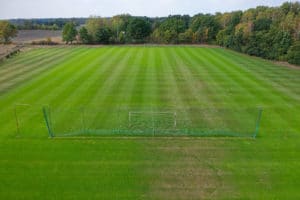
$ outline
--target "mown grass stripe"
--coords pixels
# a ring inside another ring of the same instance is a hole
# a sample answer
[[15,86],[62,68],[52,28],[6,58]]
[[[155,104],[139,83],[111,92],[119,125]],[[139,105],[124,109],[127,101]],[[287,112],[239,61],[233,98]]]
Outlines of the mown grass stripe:
[[174,60],[176,60],[178,66],[179,72],[184,79],[184,80],[183,84],[188,86],[188,90],[190,90],[190,92],[193,98],[194,98],[193,103],[195,106],[202,107],[213,107],[214,105],[212,99],[210,99],[208,95],[202,95],[207,93],[206,88],[205,82],[199,78],[200,77],[195,78],[195,74],[197,73],[193,68],[189,66],[188,62],[186,62],[188,59],[188,55],[186,52],[186,48],[177,48],[172,50],[176,52],[174,52]]
[[103,76],[103,77],[102,81],[99,81],[98,87],[94,94],[90,97],[88,105],[92,107],[96,107],[107,106],[105,103],[105,99],[112,95],[111,90],[115,87],[117,87],[117,84],[121,84],[118,82],[114,80],[117,80],[122,75],[121,72],[124,68],[125,67],[123,63],[129,60],[132,55],[132,49],[131,51],[125,48],[121,48],[121,49],[116,48],[115,51],[114,55],[115,56],[110,59],[106,59],[108,60],[102,65],[109,69]]
[[155,48],[154,46],[153,51],[153,62],[155,70],[155,74],[156,80],[155,79],[157,90],[157,102],[159,102],[157,106],[160,107],[167,107],[171,105],[170,103],[170,99],[166,97],[166,92],[168,91],[168,87],[167,89],[166,84],[168,83],[164,82],[164,66],[162,66],[162,58],[161,53],[157,47]]
[[133,66],[137,68],[137,74],[134,78],[133,76],[134,82],[134,87],[131,93],[130,105],[131,105],[134,107],[140,107],[142,110],[145,105],[143,104],[145,103],[143,97],[144,90],[145,84],[145,79],[146,67],[143,65],[142,60],[142,51],[139,51],[135,58],[136,58],[136,60],[133,65]]
[[[245,86],[239,85],[239,81],[230,78],[226,76],[219,76],[218,78],[222,79],[217,81],[220,83],[225,83],[230,84],[228,83],[234,84],[230,86],[236,89],[235,90],[242,96],[242,100],[240,97],[238,99],[236,96],[226,95],[223,96],[223,102],[226,102],[226,104],[236,107],[246,106],[247,107],[252,105],[253,106],[263,105],[272,100],[268,97],[263,98],[266,99],[270,99],[264,102],[258,101],[261,99],[255,95],[254,91],[248,90],[250,89]],[[214,57],[210,55],[205,54],[209,52],[204,52],[200,55],[204,55],[206,59],[204,61],[208,60],[216,66],[218,66],[218,68],[214,67],[208,69],[218,70],[215,74],[227,74],[226,70],[221,62],[217,62]],[[273,117],[277,116],[278,120],[284,121],[283,125],[284,124],[283,126],[285,126],[289,123],[278,114],[274,114]],[[222,91],[226,91],[226,88],[219,88],[220,93],[217,95],[221,95]],[[219,72],[219,70],[222,70],[222,72]],[[242,105],[241,102],[245,102]],[[221,86],[220,84],[217,85]],[[231,73],[233,72],[228,72]],[[237,103],[232,103],[235,102]]]
[[[46,89],[50,86],[48,85],[52,83],[44,80],[48,77],[54,77],[56,78],[50,80],[55,83],[57,79],[58,78],[62,75],[61,70],[57,69],[58,65],[56,68],[51,71],[51,70],[46,73],[45,76],[40,76],[39,79],[38,79],[34,81],[22,88],[22,92],[16,93],[12,93],[17,96],[10,96],[4,100],[4,102],[6,101],[10,102],[10,98],[14,98],[19,100],[15,103],[23,103],[34,102],[33,106],[36,106],[38,110],[44,104],[48,104],[46,103],[41,103],[46,101],[43,101],[48,98],[49,90]],[[10,103],[7,107],[3,108],[3,113],[2,111],[1,115],[6,116],[11,116],[10,112],[12,112],[13,104],[14,103]],[[5,121],[0,120],[0,123],[4,123],[4,121],[11,122],[12,123],[7,123],[3,126],[5,127],[11,127],[14,122],[13,118],[1,118]],[[77,54],[84,53],[83,50],[79,51],[80,52],[75,51],[74,50],[73,55],[77,53]],[[58,73],[60,74],[56,76],[52,76],[55,75],[52,73]],[[23,98],[18,98],[19,95],[22,95]],[[66,65],[70,62],[66,62],[64,64]],[[42,96],[36,96],[37,93]],[[71,62],[73,59],[68,60]],[[60,65],[63,66],[65,65]],[[26,95],[23,94],[25,93]]]
[[[92,72],[96,69],[98,69],[94,66],[99,63],[97,59],[94,58],[100,53],[97,51],[92,51],[78,62],[72,66],[72,71],[66,74],[67,76],[63,79],[64,81],[62,83],[62,87],[56,89],[57,92],[55,96],[50,96],[52,97],[48,99],[50,105],[55,107],[56,106],[68,107],[72,106],[73,102],[74,101],[79,100],[81,99],[77,99],[77,95],[80,95],[79,90],[80,92],[80,88],[85,87],[84,83],[89,79],[92,74],[91,72]],[[64,99],[64,102],[59,101],[59,99]],[[71,78],[70,76],[69,78],[68,74],[72,74]],[[100,61],[102,58],[104,57],[100,57]]]
[[[39,59],[39,61],[38,61],[34,59],[30,61],[33,61],[29,63],[23,62],[19,64],[14,64],[10,66],[9,64],[5,65],[5,67],[0,68],[0,74],[3,75],[11,75],[18,74],[21,70],[21,72],[27,68],[38,65],[46,61],[50,62],[53,58],[53,56],[63,54],[68,52],[63,49],[58,49],[57,51],[53,51],[49,50],[42,54],[45,54],[45,56],[40,56],[44,58],[43,59]],[[19,59],[19,56],[22,56],[17,54],[16,59]]]
[[46,48],[44,49],[36,49],[24,52],[22,52],[19,54],[10,59],[5,60],[5,61],[0,63],[0,70],[5,70],[12,67],[19,67],[25,64],[29,64],[34,62],[35,60],[40,59],[43,57],[47,57],[47,53],[52,51],[51,50],[51,49]]
[[292,87],[300,84],[300,80],[297,78],[300,74],[299,70],[289,69],[287,67],[277,66],[269,62],[251,58],[247,57],[243,55],[236,55],[236,53],[228,52],[222,52],[224,56],[228,57],[237,62],[241,64],[244,69],[249,73],[251,73],[258,79],[263,82],[268,82],[272,88],[276,88],[281,92],[288,94],[286,95],[292,97],[299,102],[300,94],[297,94],[297,87]]
[[[40,63],[38,62],[33,64],[29,66],[23,66],[24,69],[20,70],[22,71],[17,70],[14,72],[4,72],[7,74],[2,74],[2,78],[3,77],[0,81],[0,85],[1,93],[7,92],[10,88],[14,88],[18,85],[27,81],[34,77],[35,77],[41,73],[50,69],[50,67],[47,62],[51,61],[52,60],[56,60],[60,58],[66,54],[68,52],[64,52],[62,53],[56,52],[56,56],[50,58],[46,60],[44,60]],[[12,71],[14,70],[13,68]]]
[[[75,57],[81,54],[87,54],[84,49],[74,49],[76,50],[70,52],[66,57],[62,57],[59,61],[60,62],[54,61],[48,64],[50,65],[54,65],[55,67],[45,73],[42,74],[34,79],[29,81],[28,83],[23,86],[19,88],[15,88],[13,92],[7,95],[3,95],[1,100],[3,103],[7,102],[11,102],[11,99],[18,99],[18,102],[21,102],[26,103],[26,101],[35,101],[34,99],[30,99],[31,97],[36,98],[40,98],[35,94],[43,94],[43,92],[49,93],[48,88],[49,90],[51,83],[52,85],[58,82],[59,78],[68,70],[65,69],[71,69],[65,66],[67,66],[75,60],[79,58]],[[61,62],[66,59],[68,60],[65,62]]]
[[[109,103],[113,103],[114,107],[105,107],[107,108],[103,110],[105,111],[99,115],[101,115],[97,120],[102,122],[104,124],[109,121],[109,116],[111,116],[111,118],[118,118],[117,114],[122,114],[121,112],[127,111],[127,108],[124,108],[120,107],[120,103],[122,102],[123,98],[120,94],[122,90],[122,86],[127,84],[123,82],[126,75],[129,75],[130,71],[133,69],[139,68],[139,62],[141,59],[142,53],[141,51],[137,51],[137,49],[127,49],[127,51],[128,55],[123,59],[125,60],[119,60],[121,61],[117,64],[120,66],[114,79],[114,83],[108,88],[106,95],[102,96],[99,100],[103,106],[104,105],[108,105]],[[115,121],[109,125],[109,126],[113,125],[117,127],[119,122]],[[132,88],[133,92],[134,88]],[[127,112],[126,115],[127,117]]]
[[[122,50],[118,49],[114,49],[115,53],[114,52],[115,58],[116,59],[107,59],[107,62],[102,63],[105,74],[110,72],[110,76],[106,77],[102,76],[101,79],[104,79],[101,81],[97,79],[95,81],[95,89],[92,95],[90,95],[86,101],[87,103],[87,108],[92,108],[91,112],[90,121],[94,121],[94,124],[101,121],[103,114],[101,111],[106,108],[104,103],[103,105],[103,101],[102,99],[108,96],[109,88],[112,87],[104,84],[108,83],[110,84],[113,82],[109,81],[110,79],[115,77],[115,72],[117,77],[120,72],[119,70],[118,62],[122,62],[122,57],[126,59],[125,49]],[[106,90],[106,93],[103,92]],[[101,124],[97,125],[102,125],[102,121]]]
[[181,122],[183,123],[187,122],[188,124],[191,120],[191,116],[192,117],[186,108],[190,107],[191,105],[190,103],[186,101],[190,94],[186,93],[186,91],[182,89],[179,83],[176,79],[176,77],[178,74],[176,70],[176,66],[171,66],[173,65],[172,60],[173,60],[172,56],[169,51],[165,50],[160,50],[161,54],[159,55],[162,56],[162,67],[165,69],[163,73],[164,77],[163,78],[164,82],[168,83],[168,85],[166,95],[168,95],[168,98],[170,98],[170,105],[168,105],[172,108],[179,109],[180,113],[178,115],[186,122]]
[[261,96],[267,91],[273,90],[272,91],[272,98],[273,94],[275,99],[280,98],[282,103],[285,102],[289,101],[292,99],[287,99],[285,98],[290,98],[285,95],[283,95],[265,81],[260,80],[250,73],[246,71],[241,67],[233,61],[227,57],[225,57],[215,52],[213,52],[214,56],[218,58],[219,58],[220,61],[223,61],[225,66],[231,66],[230,68],[226,67],[231,70],[233,74],[237,74],[236,75],[231,77],[234,78],[242,84],[249,88],[250,86],[254,86],[255,88],[260,88],[260,90],[256,89],[256,91],[255,92]]
[[156,66],[155,61],[155,48],[149,48],[145,51],[149,53],[143,56],[149,57],[148,58],[146,62],[147,67],[147,71],[145,75],[148,77],[148,83],[149,91],[146,91],[145,96],[144,98],[147,99],[149,98],[149,103],[151,107],[160,107],[158,85],[158,76],[157,70],[158,66]]
[[[90,62],[86,63],[88,64],[83,67],[88,67],[89,69],[86,74],[82,74],[82,78],[85,79],[81,81],[77,81],[78,86],[77,87],[76,92],[74,91],[69,94],[68,98],[68,102],[65,106],[72,108],[89,107],[90,96],[92,96],[99,88],[99,84],[102,80],[101,79],[104,75],[102,74],[106,74],[109,69],[109,68],[105,66],[106,60],[107,62],[107,57],[114,52],[113,48],[109,48],[111,49],[102,49],[104,50],[98,52],[99,56]],[[54,104],[61,107],[63,106],[60,101]]]
[[59,48],[55,50],[48,48],[50,49],[43,49],[35,50],[35,52],[32,56],[28,55],[27,54],[32,51],[26,52],[22,52],[18,54],[12,59],[5,60],[4,62],[0,63],[0,73],[13,72],[20,70],[26,66],[30,66],[39,62],[41,62],[45,60],[51,60],[52,56],[60,53],[67,52],[65,49],[61,48]]
[[[288,108],[289,107],[289,103],[293,100],[291,99],[287,98],[276,91],[276,89],[265,84],[265,82],[262,83],[258,81],[253,81],[251,85],[252,86],[247,86],[252,81],[247,77],[251,75],[249,74],[244,74],[244,76],[238,75],[239,76],[234,76],[235,81],[241,83],[246,86],[244,87],[249,91],[249,89],[247,88],[254,87],[253,86],[259,88],[267,88],[264,90],[269,91],[270,95],[269,93],[267,100],[264,100],[264,102],[269,102],[271,101],[280,103],[281,106],[284,105]],[[278,113],[278,115],[283,121],[286,125],[289,124],[289,115],[287,111],[284,115],[284,113]],[[258,94],[253,94],[253,96],[257,96],[261,98],[259,99],[265,99],[265,96],[264,96],[266,92],[262,93],[253,91]],[[230,69],[234,70],[237,69],[233,67],[236,65],[231,64],[232,67]],[[290,127],[290,129],[294,129],[294,127]],[[215,57],[222,57],[219,55]],[[230,64],[225,65],[228,66],[230,66]],[[240,69],[241,71],[241,68],[237,68]]]
[[[53,118],[57,121],[61,121],[61,123],[66,124],[67,127],[71,128],[77,125],[75,121],[76,120],[80,120],[81,116],[79,114],[83,113],[81,109],[88,109],[90,104],[81,104],[79,103],[80,99],[77,98],[77,94],[79,96],[86,94],[84,91],[83,94],[78,93],[76,92],[80,92],[77,90],[73,92],[68,94],[67,93],[66,98],[67,98],[65,102],[60,102],[54,103],[52,102],[51,106],[54,110],[55,113],[56,111],[56,116]],[[101,70],[105,70],[110,69],[104,65],[103,67],[103,64],[110,61],[109,59],[106,59],[108,55],[109,54],[113,52],[113,49],[110,49],[110,51],[107,51],[107,49],[105,49],[102,56],[100,56],[99,61],[103,60],[107,62],[102,63],[102,67],[99,62],[96,62],[89,65],[89,68],[97,71]],[[98,81],[95,81],[91,82],[93,88],[97,88],[100,84],[96,82]],[[97,107],[91,107],[91,110],[87,110],[87,111],[91,111],[95,113],[96,115],[97,111]],[[75,123],[70,123],[69,118],[73,119]],[[86,102],[90,102],[89,101],[90,98],[86,97]],[[100,75],[95,73],[93,76],[96,76],[93,78],[94,80],[97,75]],[[82,82],[78,82],[79,86]],[[92,94],[95,95],[96,91]],[[54,126],[58,126],[55,123]],[[84,88],[84,85],[81,87]],[[95,119],[91,119],[89,120],[93,120]],[[59,99],[61,98],[56,98]]]

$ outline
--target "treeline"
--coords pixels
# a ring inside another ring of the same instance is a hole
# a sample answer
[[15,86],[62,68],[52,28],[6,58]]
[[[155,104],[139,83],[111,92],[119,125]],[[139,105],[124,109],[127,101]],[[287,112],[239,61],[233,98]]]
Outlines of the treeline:
[[[199,14],[192,17],[188,15],[175,15],[161,18],[136,17],[128,15],[118,15],[111,18],[92,17],[87,20],[85,24],[77,31],[74,24],[69,23],[65,26],[64,35],[64,41],[69,42],[76,40],[80,43],[87,44],[121,44],[144,43],[169,44],[215,44],[251,55],[257,56],[269,59],[288,61],[296,64],[300,64],[300,45],[298,41],[300,40],[300,6],[299,2],[292,3],[287,2],[278,7],[268,7],[262,6],[244,11],[236,11],[228,13],[204,14]],[[66,36],[66,33],[72,33],[72,36]],[[70,28],[75,30],[68,31]]]
[[62,30],[63,26],[67,23],[71,21],[77,25],[78,26],[85,24],[87,18],[46,18],[42,19],[13,19],[8,21],[14,25],[15,25],[18,30]]
[[234,50],[252,55],[274,60],[287,60],[292,63],[300,64],[300,54],[297,56],[294,51],[299,44],[298,43],[300,36],[300,6],[299,2],[294,3],[286,2],[282,6],[273,8],[265,7],[258,7],[255,9],[250,9],[244,12],[238,12],[226,13],[219,16],[219,22],[221,25],[221,29],[216,36],[216,40],[217,44]]

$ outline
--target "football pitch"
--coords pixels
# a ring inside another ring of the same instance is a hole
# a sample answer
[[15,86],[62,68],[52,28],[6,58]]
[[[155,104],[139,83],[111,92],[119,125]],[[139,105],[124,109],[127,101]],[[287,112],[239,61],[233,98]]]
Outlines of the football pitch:
[[[0,199],[235,199],[299,199],[300,157],[300,70],[279,66],[269,61],[251,57],[220,48],[188,46],[125,46],[89,47],[66,47],[39,48],[26,51],[0,64]],[[50,129],[56,137],[61,134],[62,138],[50,138],[47,120],[51,123]]]

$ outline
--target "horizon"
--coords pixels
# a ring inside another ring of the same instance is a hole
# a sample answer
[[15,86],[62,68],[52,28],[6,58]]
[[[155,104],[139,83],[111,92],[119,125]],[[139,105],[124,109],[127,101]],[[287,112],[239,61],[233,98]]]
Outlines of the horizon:
[[[86,0],[82,1],[78,0],[72,1],[72,9],[68,7],[71,2],[68,0],[61,3],[54,3],[60,1],[56,0],[53,0],[50,6],[47,6],[46,11],[44,8],[48,1],[44,0],[37,2],[35,0],[31,0],[24,2],[20,0],[12,0],[3,4],[0,9],[0,19],[3,20],[26,19],[65,18],[88,18],[91,16],[112,17],[121,14],[129,14],[132,16],[144,16],[152,18],[159,17],[166,17],[170,15],[186,15],[193,16],[197,14],[214,14],[220,12],[222,13],[236,11],[240,10],[243,11],[260,6],[276,7],[281,5],[285,2],[296,2],[298,1],[275,0],[270,0],[266,1],[258,0],[253,1],[247,0],[237,1],[239,0],[231,0],[227,1],[225,6],[219,3],[219,0],[213,0],[209,2],[205,2],[199,3],[194,0],[178,1],[180,0],[168,0],[155,4],[156,0],[152,1],[150,4],[144,0],[135,0],[131,1],[127,0],[120,2],[122,0],[116,0],[113,4],[107,0],[103,0],[100,2],[94,2],[97,0]],[[119,3],[119,7],[114,5]],[[64,14],[59,10],[64,10]],[[58,7],[54,5],[62,5]],[[98,6],[94,6],[95,3]]]

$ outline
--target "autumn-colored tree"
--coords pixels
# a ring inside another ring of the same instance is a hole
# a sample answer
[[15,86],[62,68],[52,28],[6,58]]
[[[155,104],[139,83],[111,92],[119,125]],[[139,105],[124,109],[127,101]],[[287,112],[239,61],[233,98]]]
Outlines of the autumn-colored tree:
[[18,31],[17,31],[16,27],[7,21],[0,21],[0,43],[2,43],[6,44],[10,42],[13,37],[17,36]]
[[62,37],[63,37],[63,41],[67,42],[65,43],[68,44],[70,42],[72,45],[72,42],[76,39],[77,31],[74,23],[73,22],[69,22],[68,24],[67,22],[63,28]]

